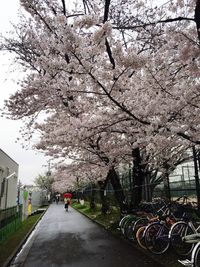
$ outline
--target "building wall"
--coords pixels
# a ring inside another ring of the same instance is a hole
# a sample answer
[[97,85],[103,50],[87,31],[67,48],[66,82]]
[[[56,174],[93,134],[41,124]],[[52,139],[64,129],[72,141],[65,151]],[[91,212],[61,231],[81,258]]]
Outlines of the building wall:
[[[28,215],[28,205],[31,204],[31,213],[32,213],[36,210],[43,205],[44,205],[48,204],[47,195],[47,194],[46,190],[42,190],[38,187],[33,185],[26,185],[21,188],[20,189],[20,204],[24,205],[23,206],[23,219],[26,219]],[[26,191],[26,195],[25,193]]]
[[[0,150],[0,209],[3,209],[14,206],[16,205],[17,189],[18,173],[19,165],[8,155],[1,149]],[[5,178],[10,177],[7,179]]]

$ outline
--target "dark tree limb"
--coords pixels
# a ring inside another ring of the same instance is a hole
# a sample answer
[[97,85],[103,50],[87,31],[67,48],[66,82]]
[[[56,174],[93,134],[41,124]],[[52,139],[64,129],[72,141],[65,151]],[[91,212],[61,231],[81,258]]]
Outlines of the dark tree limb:
[[148,26],[151,26],[162,23],[169,23],[179,21],[186,20],[191,21],[195,21],[195,19],[194,18],[180,17],[176,17],[178,18],[174,18],[163,20],[157,21],[149,23],[139,24],[141,25],[130,26],[132,25],[124,26],[117,26],[112,28],[115,29],[120,29],[127,30],[139,28],[144,28]]
[[66,9],[65,0],[60,0],[62,1],[63,9],[63,14],[66,15]]
[[195,14],[194,19],[196,23],[198,38],[200,42],[200,0],[197,0],[196,3]]
[[114,58],[113,58],[111,49],[107,39],[105,39],[106,50],[108,54],[109,58],[110,61],[113,67],[111,68],[115,69],[115,63]]
[[177,135],[180,136],[185,139],[195,144],[200,144],[200,141],[198,140],[193,140],[192,137],[184,133],[180,132],[178,132]]
[[105,5],[104,14],[104,18],[103,23],[105,23],[108,19],[109,8],[110,4],[110,0],[105,0]]

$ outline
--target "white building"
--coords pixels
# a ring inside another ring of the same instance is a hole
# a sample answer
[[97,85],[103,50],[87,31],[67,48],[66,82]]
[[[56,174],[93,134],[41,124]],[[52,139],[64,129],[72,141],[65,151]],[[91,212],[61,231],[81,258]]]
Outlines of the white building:
[[18,173],[19,165],[8,155],[1,149],[0,150],[0,209],[5,209],[11,207],[16,206],[17,190]]
[[23,215],[23,219],[26,219],[28,215],[32,214],[35,211],[42,206],[48,204],[48,199],[47,192],[46,190],[42,190],[38,187],[33,185],[25,185],[20,188],[20,197],[19,201],[23,206],[23,212],[22,210]]

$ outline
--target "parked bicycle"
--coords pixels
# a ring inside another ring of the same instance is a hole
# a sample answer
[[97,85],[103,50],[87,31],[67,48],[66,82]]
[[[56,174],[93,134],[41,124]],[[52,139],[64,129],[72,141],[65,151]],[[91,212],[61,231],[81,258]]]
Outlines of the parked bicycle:
[[[200,267],[200,233],[196,233],[194,234],[185,236],[184,238],[183,236],[183,241],[186,243],[194,245],[194,247],[192,251],[191,259],[189,261],[188,259],[182,260],[178,260],[182,265],[190,267]],[[193,244],[197,243],[196,244],[196,245]]]
[[[175,201],[166,205],[163,205],[160,210],[159,215],[152,206],[156,203],[146,203],[147,207],[148,207],[147,211],[137,211],[132,214],[127,215],[122,218],[119,224],[119,228],[125,237],[132,241],[137,240],[138,244],[143,248],[147,249],[155,254],[161,254],[168,250],[169,247],[171,246],[178,255],[185,256],[190,254],[194,246],[193,244],[184,242],[182,237],[198,232],[199,227],[193,222],[183,215],[191,207],[189,201],[188,197],[184,196],[180,197]],[[158,212],[158,206],[157,209]]]
[[176,202],[172,202],[165,206],[165,212],[158,217],[155,217],[152,222],[152,218],[147,225],[140,228],[139,228],[136,234],[136,238],[138,242],[139,245],[143,248],[145,248],[155,254],[161,254],[168,250],[168,247],[169,249],[171,243],[169,235],[169,232],[171,228],[180,218],[176,218],[178,214],[180,217],[183,212],[182,207],[183,206]]
[[143,235],[144,240],[146,248],[151,252],[154,254],[162,254],[167,251],[170,245],[169,235],[169,231],[172,225],[175,223],[176,219],[173,214],[169,211],[170,213],[160,217],[158,221],[149,224],[145,229]]
[[172,247],[174,251],[177,254],[181,256],[185,256],[190,255],[194,247],[194,243],[190,242],[186,242],[184,241],[184,237],[189,235],[196,234],[200,231],[200,225],[194,223],[187,215],[185,213],[181,221],[176,222],[171,228],[169,233],[169,237],[171,244]]
[[[120,220],[119,224],[119,228],[124,236],[128,239],[133,241],[134,240],[136,239],[136,233],[138,229],[142,226],[147,224],[152,217],[155,217],[158,212],[163,212],[162,210],[164,201],[159,201],[157,202],[152,202],[142,203],[141,207],[140,205],[140,210],[137,210],[133,211],[133,214],[130,214],[125,216]],[[161,206],[162,204],[162,208]]]

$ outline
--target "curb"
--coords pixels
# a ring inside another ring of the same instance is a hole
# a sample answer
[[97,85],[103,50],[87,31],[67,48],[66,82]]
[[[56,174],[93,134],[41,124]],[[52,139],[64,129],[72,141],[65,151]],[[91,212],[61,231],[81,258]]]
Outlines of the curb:
[[3,264],[3,266],[1,267],[9,267],[9,265],[16,255],[20,250],[24,244],[27,240],[30,235],[35,228],[46,212],[48,208],[41,214],[41,215],[31,228],[26,235],[21,241],[17,247],[16,247],[12,253]]

